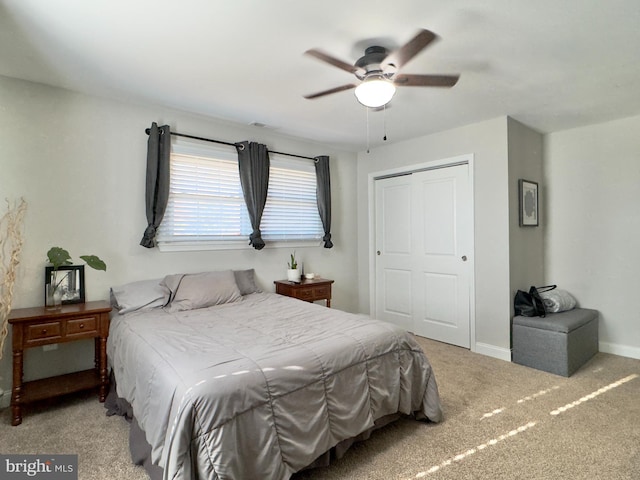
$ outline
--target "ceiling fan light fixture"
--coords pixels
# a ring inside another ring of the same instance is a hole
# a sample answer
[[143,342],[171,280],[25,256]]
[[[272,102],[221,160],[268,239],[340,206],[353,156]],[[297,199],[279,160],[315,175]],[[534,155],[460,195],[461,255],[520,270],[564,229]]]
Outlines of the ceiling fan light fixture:
[[362,81],[356,88],[354,93],[358,101],[363,105],[367,107],[374,108],[380,107],[387,104],[394,96],[396,88],[392,81],[389,80],[380,75],[374,75],[376,76],[371,76]]

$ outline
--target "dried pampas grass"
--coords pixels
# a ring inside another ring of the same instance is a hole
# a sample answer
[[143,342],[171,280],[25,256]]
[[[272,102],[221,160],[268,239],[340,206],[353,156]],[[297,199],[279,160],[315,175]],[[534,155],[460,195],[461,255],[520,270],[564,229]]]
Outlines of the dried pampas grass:
[[23,244],[23,233],[22,229],[23,221],[26,212],[27,204],[22,197],[19,202],[15,202],[12,204],[7,200],[7,211],[0,219],[0,359],[2,359],[4,342],[8,334],[8,317],[10,312],[17,267],[19,263]]

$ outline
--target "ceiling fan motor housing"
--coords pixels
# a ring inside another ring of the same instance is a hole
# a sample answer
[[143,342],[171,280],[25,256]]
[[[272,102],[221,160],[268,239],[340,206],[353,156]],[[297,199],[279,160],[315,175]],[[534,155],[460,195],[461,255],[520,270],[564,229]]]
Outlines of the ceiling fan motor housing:
[[371,46],[365,49],[365,55],[360,58],[355,62],[354,66],[359,68],[354,74],[361,80],[367,78],[370,74],[383,75],[388,78],[395,73],[395,69],[391,72],[383,73],[381,65],[382,63],[389,54],[388,50],[386,48],[379,46]]

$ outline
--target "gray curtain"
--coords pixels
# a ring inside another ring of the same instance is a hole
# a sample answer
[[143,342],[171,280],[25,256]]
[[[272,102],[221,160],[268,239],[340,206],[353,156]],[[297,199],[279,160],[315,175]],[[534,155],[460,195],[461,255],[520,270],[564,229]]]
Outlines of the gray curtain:
[[149,130],[146,181],[146,214],[148,225],[141,240],[140,245],[147,248],[154,248],[156,231],[162,220],[166,209],[169,194],[170,172],[170,129],[167,125],[159,127],[154,121]]
[[261,237],[260,224],[262,215],[267,198],[267,194],[269,179],[269,174],[270,162],[267,146],[254,142],[244,141],[236,144],[238,154],[239,174],[244,197],[253,230],[249,238],[249,242],[255,249],[260,250],[266,245]]
[[315,165],[317,185],[316,195],[319,214],[324,228],[324,248],[332,248],[333,244],[331,241],[331,190],[330,181],[329,156],[319,156],[315,158]]

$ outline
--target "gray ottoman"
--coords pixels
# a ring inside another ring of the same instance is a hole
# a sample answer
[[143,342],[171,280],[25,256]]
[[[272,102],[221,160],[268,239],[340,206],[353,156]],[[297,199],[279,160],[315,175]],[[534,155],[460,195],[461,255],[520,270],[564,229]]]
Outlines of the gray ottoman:
[[518,316],[514,317],[512,334],[513,346],[513,362],[519,364],[567,377],[571,375],[598,352],[598,314],[596,310],[576,308],[565,312],[549,314],[545,317],[530,317]]

